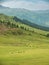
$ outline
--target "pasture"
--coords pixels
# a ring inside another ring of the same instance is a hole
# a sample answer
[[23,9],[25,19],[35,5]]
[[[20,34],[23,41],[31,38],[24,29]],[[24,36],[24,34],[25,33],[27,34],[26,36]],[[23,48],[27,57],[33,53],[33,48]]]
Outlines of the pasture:
[[11,35],[3,36],[5,35],[0,35],[0,65],[49,65],[49,38],[39,35],[33,35],[35,34],[31,35],[33,36],[27,35],[28,36],[22,35],[15,36]]

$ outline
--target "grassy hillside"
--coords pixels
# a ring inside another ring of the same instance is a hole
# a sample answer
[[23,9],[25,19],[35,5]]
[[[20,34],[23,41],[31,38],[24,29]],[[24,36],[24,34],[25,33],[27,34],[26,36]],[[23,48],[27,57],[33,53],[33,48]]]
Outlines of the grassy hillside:
[[13,17],[8,16],[1,14],[0,15],[0,65],[49,65],[49,32],[34,28],[31,27],[27,25],[20,22],[21,21],[17,19],[17,21],[14,20]]
[[[38,29],[31,27],[28,25],[21,22],[23,20],[20,20],[20,19],[16,17],[16,21],[14,18],[15,17],[8,16],[1,14],[0,15],[0,28],[1,28],[0,30],[5,31],[3,30],[2,29],[8,30],[7,29],[11,31],[11,29],[14,29],[14,27],[17,31],[17,29],[21,30],[20,29],[23,31],[28,33],[30,32],[29,31],[33,33],[34,32],[35,33],[44,34],[44,35],[48,33],[48,32]],[[24,22],[25,22],[25,21],[24,20]],[[28,32],[27,32],[27,31],[28,31]]]
[[[0,15],[0,44],[3,45],[10,45],[14,46],[12,45],[16,46],[14,45],[19,46],[33,47],[33,48],[37,46],[38,47],[44,48],[44,46],[46,46],[47,49],[47,45],[49,48],[48,42],[49,44],[49,32],[45,31],[39,29],[33,28],[27,25],[22,23],[21,21],[20,23],[21,20],[17,18],[16,17],[16,21],[15,22],[14,17],[8,16],[1,14]],[[45,45],[44,45],[44,44],[45,44]]]

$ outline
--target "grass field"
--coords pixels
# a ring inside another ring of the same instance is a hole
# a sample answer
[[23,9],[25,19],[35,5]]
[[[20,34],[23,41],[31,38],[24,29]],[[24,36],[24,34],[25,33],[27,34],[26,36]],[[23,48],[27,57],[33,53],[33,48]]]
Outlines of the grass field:
[[34,34],[30,35],[15,35],[17,36],[10,35],[4,36],[6,35],[0,35],[0,65],[49,65],[49,38],[45,37],[46,36],[42,36],[38,34]]
[[41,49],[37,48],[39,49],[34,49],[25,47],[21,47],[7,46],[0,46],[0,65],[49,65],[49,49]]

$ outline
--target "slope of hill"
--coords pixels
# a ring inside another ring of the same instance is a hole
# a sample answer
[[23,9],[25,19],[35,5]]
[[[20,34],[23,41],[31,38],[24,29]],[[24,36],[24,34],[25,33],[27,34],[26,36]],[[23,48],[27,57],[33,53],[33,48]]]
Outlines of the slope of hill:
[[[22,23],[22,20],[18,19],[20,18],[8,16],[3,14],[0,14],[0,45],[5,45],[18,46],[22,46],[31,47],[36,48],[34,47],[40,48],[38,47],[43,48],[43,47],[47,48],[49,47],[48,42],[49,44],[49,32],[38,29],[31,27],[27,24],[25,23],[26,24]],[[44,47],[43,45],[44,43]],[[46,45],[46,43],[47,43],[47,44]],[[36,46],[35,47],[35,45],[36,45]],[[48,47],[47,46],[48,44]]]
[[[31,31],[34,32],[32,31],[39,33],[39,32],[43,32],[45,35],[45,31],[42,31],[45,27],[39,26],[35,24],[33,24],[26,20],[22,20],[14,16],[14,17],[1,14],[0,15],[0,29],[3,28],[4,30],[4,26],[7,30],[7,28],[11,29],[10,28],[23,29],[23,32],[25,29],[25,31],[29,30],[27,31]],[[48,28],[44,29],[47,30],[47,29]],[[43,29],[41,30],[39,29]],[[32,27],[31,28],[31,26],[32,26]],[[40,27],[41,27],[42,28],[40,28]],[[37,28],[38,28],[38,29],[37,30]],[[21,30],[21,32],[22,32],[22,31]]]
[[[19,23],[19,20],[15,21],[13,18],[13,17],[8,16],[1,14],[0,15],[0,34],[6,34],[4,35],[9,34],[14,34],[15,35],[19,34],[19,35],[23,34],[23,31],[25,35],[25,29],[27,28],[23,28],[25,27],[21,25],[23,25],[20,21]],[[23,29],[23,30],[22,31],[22,29]]]

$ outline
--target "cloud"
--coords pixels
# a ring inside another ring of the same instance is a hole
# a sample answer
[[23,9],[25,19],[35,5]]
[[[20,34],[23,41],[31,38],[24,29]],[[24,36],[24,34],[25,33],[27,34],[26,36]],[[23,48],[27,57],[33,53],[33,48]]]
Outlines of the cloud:
[[[1,5],[12,8],[24,8],[30,10],[49,10],[49,3],[48,3],[44,0],[24,0],[26,1],[22,0],[5,0],[7,1],[3,0],[1,0],[5,2],[1,2],[3,3]],[[48,1],[49,0],[47,0],[47,1]]]

